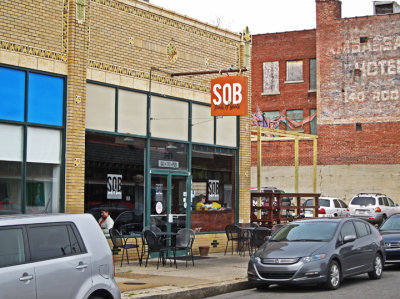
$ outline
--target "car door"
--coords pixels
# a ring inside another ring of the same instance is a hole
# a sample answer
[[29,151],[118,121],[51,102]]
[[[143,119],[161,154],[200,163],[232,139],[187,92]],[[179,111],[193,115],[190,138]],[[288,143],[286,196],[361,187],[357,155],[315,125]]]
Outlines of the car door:
[[341,206],[341,212],[342,212],[341,216],[345,217],[349,215],[348,208],[347,204],[343,201],[339,199],[339,202]]
[[357,219],[354,223],[357,233],[356,248],[359,252],[359,258],[362,265],[361,270],[367,270],[371,268],[372,262],[375,255],[375,244],[371,240],[370,236],[371,232],[368,224]]
[[34,269],[33,265],[29,263],[29,252],[26,246],[26,235],[23,227],[21,226],[8,227],[0,228],[0,255],[0,298],[36,298],[36,283]]
[[342,269],[345,276],[353,274],[359,271],[362,264],[359,260],[360,252],[357,248],[357,239],[351,242],[344,243],[344,236],[353,236],[357,237],[357,235],[353,222],[350,220],[345,222],[342,226],[338,239],[339,252],[342,263]]
[[91,286],[91,268],[90,264],[91,260],[82,243],[73,224],[58,224],[53,224],[32,225],[28,227],[28,233],[31,255],[31,259],[34,263],[36,276],[37,294],[37,298],[44,299],[50,299],[54,298],[63,299],[68,299],[79,298],[78,292],[84,285],[88,291]]
[[333,199],[333,206],[334,204],[333,212],[332,214],[336,216],[341,216],[341,206],[338,200],[337,199]]

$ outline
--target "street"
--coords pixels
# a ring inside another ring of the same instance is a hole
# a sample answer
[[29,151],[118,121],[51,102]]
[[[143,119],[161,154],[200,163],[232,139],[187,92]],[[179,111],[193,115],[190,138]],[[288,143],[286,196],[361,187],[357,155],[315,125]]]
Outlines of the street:
[[339,289],[332,291],[328,291],[319,286],[280,286],[274,285],[266,290],[262,290],[252,289],[235,292],[213,297],[209,297],[214,299],[231,298],[262,298],[279,296],[280,299],[291,298],[312,298],[316,297],[323,298],[361,298],[365,299],[372,298],[399,298],[398,283],[400,280],[400,266],[386,266],[381,280],[369,280],[367,274],[353,277],[345,279]]

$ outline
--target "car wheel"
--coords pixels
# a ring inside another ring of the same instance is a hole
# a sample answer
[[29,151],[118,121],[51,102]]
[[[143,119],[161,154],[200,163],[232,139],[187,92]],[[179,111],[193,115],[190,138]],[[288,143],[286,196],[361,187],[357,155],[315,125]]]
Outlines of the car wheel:
[[325,284],[325,287],[330,290],[334,290],[338,288],[340,286],[341,278],[340,268],[338,262],[334,260],[329,264],[328,271],[327,280]]
[[368,274],[370,279],[379,279],[382,277],[383,265],[383,261],[381,256],[379,253],[375,256],[374,260],[373,265],[373,271],[369,272]]

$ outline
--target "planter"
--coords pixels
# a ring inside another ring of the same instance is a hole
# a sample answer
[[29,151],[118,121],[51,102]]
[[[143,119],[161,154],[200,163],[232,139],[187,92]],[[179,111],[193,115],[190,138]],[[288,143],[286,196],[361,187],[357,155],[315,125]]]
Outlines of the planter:
[[210,247],[208,246],[199,246],[200,257],[201,256],[207,256],[209,252]]

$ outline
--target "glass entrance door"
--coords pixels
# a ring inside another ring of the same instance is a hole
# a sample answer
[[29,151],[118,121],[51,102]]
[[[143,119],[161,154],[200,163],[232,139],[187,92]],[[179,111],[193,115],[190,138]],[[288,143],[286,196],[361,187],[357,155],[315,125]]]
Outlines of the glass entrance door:
[[150,219],[151,225],[159,228],[164,232],[176,232],[180,229],[186,227],[187,207],[187,176],[170,174],[151,174],[151,212]]

